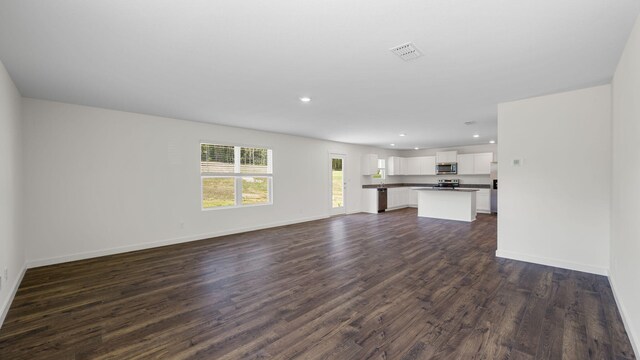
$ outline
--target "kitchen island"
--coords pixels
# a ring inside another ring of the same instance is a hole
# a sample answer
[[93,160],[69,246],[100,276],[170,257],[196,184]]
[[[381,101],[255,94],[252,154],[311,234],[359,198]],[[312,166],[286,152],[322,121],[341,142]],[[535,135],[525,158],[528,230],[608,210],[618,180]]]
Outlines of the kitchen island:
[[418,191],[418,217],[422,217],[473,222],[476,218],[476,189],[449,189],[427,188],[412,188]]

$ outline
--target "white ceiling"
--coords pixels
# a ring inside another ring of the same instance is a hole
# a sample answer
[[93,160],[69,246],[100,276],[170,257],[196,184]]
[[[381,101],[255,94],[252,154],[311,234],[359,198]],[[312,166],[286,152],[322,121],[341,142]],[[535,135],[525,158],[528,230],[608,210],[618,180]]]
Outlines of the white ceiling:
[[[357,0],[283,0],[269,1],[247,0],[0,0],[0,58],[24,96],[142,113],[308,136],[317,138],[387,147],[394,142],[398,148],[431,147],[485,143],[496,136],[496,103],[609,82],[640,7],[638,0]],[[412,40],[425,56],[406,63],[387,49]],[[297,98],[307,95],[314,101],[303,105]],[[476,121],[476,125],[464,126],[464,121]],[[476,132],[482,135],[477,139],[470,137]]]

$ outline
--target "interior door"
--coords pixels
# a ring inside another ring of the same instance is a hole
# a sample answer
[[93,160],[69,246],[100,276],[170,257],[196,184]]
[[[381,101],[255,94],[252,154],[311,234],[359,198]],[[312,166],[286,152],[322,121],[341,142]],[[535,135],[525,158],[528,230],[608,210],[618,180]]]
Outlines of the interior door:
[[345,214],[346,212],[345,202],[346,198],[345,157],[344,155],[334,154],[330,154],[330,161],[331,185],[331,213],[335,215],[338,214]]

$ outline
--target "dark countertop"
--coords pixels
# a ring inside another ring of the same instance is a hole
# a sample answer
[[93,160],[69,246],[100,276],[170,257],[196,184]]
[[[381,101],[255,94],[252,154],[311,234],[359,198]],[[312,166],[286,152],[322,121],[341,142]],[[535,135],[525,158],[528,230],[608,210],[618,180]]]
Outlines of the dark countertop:
[[[377,184],[363,185],[362,188],[365,189],[389,188],[404,187],[433,187],[438,185],[435,183],[398,183],[394,184],[387,184],[381,185]],[[489,189],[491,185],[487,184],[460,184],[459,187],[461,189],[468,188]]]
[[430,188],[427,187],[423,188],[415,188],[414,190],[423,191],[427,191],[448,192],[473,192],[480,191],[477,189],[466,189],[462,188],[458,189],[459,188],[454,189],[450,188]]

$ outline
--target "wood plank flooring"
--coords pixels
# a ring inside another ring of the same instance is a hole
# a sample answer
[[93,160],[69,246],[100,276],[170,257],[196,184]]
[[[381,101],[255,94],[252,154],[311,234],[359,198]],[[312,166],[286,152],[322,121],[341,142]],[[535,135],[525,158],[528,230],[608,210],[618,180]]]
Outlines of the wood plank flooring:
[[483,214],[473,223],[417,218],[415,208],[379,214],[357,214],[165,247],[27,270],[0,334],[0,359],[270,359],[631,359],[635,358],[605,277],[496,258],[496,217]]

